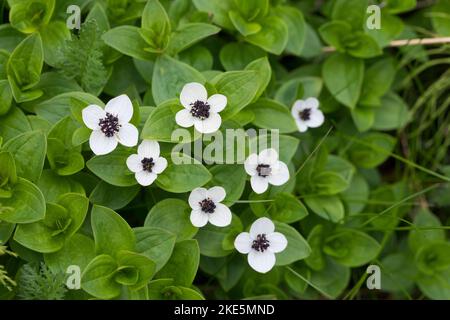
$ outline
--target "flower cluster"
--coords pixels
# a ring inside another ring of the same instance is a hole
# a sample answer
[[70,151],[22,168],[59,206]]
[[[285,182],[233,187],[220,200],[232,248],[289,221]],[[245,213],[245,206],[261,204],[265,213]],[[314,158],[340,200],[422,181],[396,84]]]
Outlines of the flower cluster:
[[[83,121],[88,128],[93,130],[90,137],[89,142],[92,151],[97,155],[104,155],[113,151],[119,143],[127,147],[135,147],[138,142],[138,129],[130,122],[133,116],[133,106],[128,96],[122,95],[109,101],[104,109],[96,105],[89,105],[82,112]],[[180,102],[184,108],[176,113],[175,120],[178,125],[185,128],[193,126],[198,132],[206,134],[216,132],[220,128],[222,120],[219,114],[227,105],[227,97],[218,93],[208,97],[208,92],[201,83],[187,83],[181,91]],[[276,262],[275,254],[284,250],[287,245],[287,239],[280,233],[275,232],[275,226],[269,218],[260,218],[253,223],[249,233],[243,232],[235,239],[235,246],[238,251],[248,255],[249,265],[258,272],[265,273],[272,269]],[[192,210],[190,216],[192,225],[199,228],[204,227],[208,222],[217,227],[225,227],[231,224],[232,214],[229,208],[221,202],[226,199],[226,190],[220,186],[214,186],[208,189],[204,188],[197,188],[191,191],[188,202]],[[250,177],[250,184],[254,192],[258,194],[265,193],[270,185],[281,186],[289,180],[290,174],[287,165],[279,159],[279,155],[275,149],[264,149],[258,154],[254,153],[249,155],[244,164],[245,170]],[[160,156],[160,147],[157,141],[143,140],[137,149],[137,154],[133,154],[128,157],[126,163],[129,170],[134,173],[136,181],[143,186],[150,186],[167,167],[168,163],[166,159]],[[323,114],[319,109],[318,99],[308,97],[307,101],[297,100],[292,107],[292,113],[300,132],[305,132],[308,127],[314,128],[320,126],[324,120]]]

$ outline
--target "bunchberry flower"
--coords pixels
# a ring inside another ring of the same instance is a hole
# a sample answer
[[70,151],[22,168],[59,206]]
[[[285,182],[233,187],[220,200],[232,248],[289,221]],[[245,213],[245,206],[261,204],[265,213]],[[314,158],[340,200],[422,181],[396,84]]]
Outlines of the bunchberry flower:
[[226,194],[225,189],[219,186],[216,186],[209,189],[201,188],[196,188],[191,192],[188,200],[189,204],[192,209],[190,219],[192,224],[197,227],[203,227],[209,222],[214,225],[220,227],[228,226],[231,222],[232,216],[230,209],[225,205],[221,203],[225,198]]
[[149,140],[145,140],[138,146],[138,153],[130,155],[127,159],[126,163],[129,170],[135,173],[135,177],[138,183],[143,186],[148,186],[152,184],[155,180],[159,174],[165,170],[168,164],[166,159],[160,156],[160,148],[158,142]]
[[319,101],[315,98],[312,97],[305,100],[296,100],[291,110],[292,115],[296,122],[299,132],[306,132],[309,127],[312,128],[320,127],[324,121],[324,116],[322,112],[319,108]]
[[205,87],[202,84],[193,82],[194,83],[189,83],[184,86],[180,95],[180,101],[185,109],[179,111],[176,115],[176,123],[183,127],[189,127],[194,126],[197,131],[201,133],[212,133],[218,130],[221,124],[221,116],[218,114],[227,106],[227,97],[221,94],[215,94],[208,98],[207,91]]
[[287,165],[283,162],[278,160],[278,152],[274,149],[271,148],[261,151],[258,156],[256,153],[252,154],[245,160],[244,165],[246,171],[251,177],[250,181],[253,191],[259,194],[264,193],[268,188],[269,183],[278,186],[282,185],[289,180],[289,171]]
[[275,228],[274,223],[269,219],[264,217],[258,219],[252,224],[249,232],[243,232],[238,235],[234,241],[234,245],[237,251],[244,254],[248,254],[247,259],[250,266],[258,272],[265,273],[271,270],[275,264],[276,260],[275,254],[283,251],[287,246],[288,242],[285,236],[279,232],[275,232]]
[[97,155],[104,155],[113,151],[119,143],[130,148],[138,144],[138,131],[136,127],[129,123],[133,115],[133,107],[131,102],[127,95],[122,95],[110,100],[106,105],[104,109],[96,105],[90,105],[82,110],[82,115],[83,121],[88,128],[93,130],[90,136],[89,142],[91,150]]

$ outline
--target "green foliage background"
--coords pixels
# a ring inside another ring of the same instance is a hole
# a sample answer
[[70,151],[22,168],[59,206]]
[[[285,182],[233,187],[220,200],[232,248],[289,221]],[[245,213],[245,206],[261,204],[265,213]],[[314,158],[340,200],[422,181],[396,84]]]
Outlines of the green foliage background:
[[[450,96],[449,45],[389,47],[392,40],[450,36],[450,1],[384,0],[381,9],[381,30],[367,28],[367,7],[380,2],[365,0],[294,1],[280,0],[0,0],[0,297],[4,299],[190,299],[217,298],[340,299],[450,299],[450,243],[448,239],[450,196]],[[210,93],[219,92],[228,97],[221,128],[280,129],[280,159],[288,164],[292,175],[288,183],[259,195],[252,192],[242,165],[171,165],[150,188],[139,187],[124,162],[134,149],[121,147],[107,156],[93,156],[86,142],[90,134],[81,121],[81,110],[89,104],[104,105],[104,101],[125,93],[134,101],[133,123],[141,131],[141,138],[158,140],[167,158],[175,142],[170,135],[177,127],[174,116],[180,106],[177,98],[184,84],[195,81],[205,84]],[[250,269],[244,256],[234,251],[233,239],[259,217],[269,216],[288,240],[288,248],[277,256],[276,268],[263,276]],[[190,225],[187,198],[193,187],[220,185],[228,192],[225,202],[233,212],[233,224],[223,229],[211,225],[198,229]],[[317,97],[327,120],[322,127],[299,134],[289,110],[296,99]],[[80,290],[66,290],[64,284],[68,265],[79,265],[83,273]],[[381,290],[366,289],[366,267],[372,263],[381,266]],[[79,5],[83,23],[79,31],[66,28],[68,5]]]

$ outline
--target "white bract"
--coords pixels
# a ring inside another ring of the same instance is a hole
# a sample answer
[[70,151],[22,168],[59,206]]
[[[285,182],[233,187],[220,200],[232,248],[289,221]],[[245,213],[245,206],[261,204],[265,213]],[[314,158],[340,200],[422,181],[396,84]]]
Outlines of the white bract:
[[97,105],[90,105],[82,110],[82,117],[83,121],[88,128],[93,130],[90,136],[89,142],[91,150],[97,155],[104,155],[110,153],[117,147],[118,143],[128,147],[136,146],[138,142],[138,131],[136,127],[129,123],[133,115],[133,107],[131,102],[127,95],[122,95],[110,100],[106,105],[104,109]]
[[184,86],[180,95],[180,103],[186,108],[176,113],[176,123],[183,127],[189,127],[194,126],[197,131],[201,133],[212,133],[218,130],[221,124],[221,116],[218,114],[227,106],[227,97],[221,94],[215,94],[208,98],[207,90],[202,84],[193,82],[194,83],[189,83]]
[[275,264],[276,260],[275,254],[283,251],[287,246],[288,242],[285,236],[279,232],[275,232],[275,228],[274,223],[269,219],[264,217],[256,220],[252,225],[249,232],[241,232],[236,238],[234,244],[235,248],[241,253],[248,254],[247,259],[250,266],[258,272],[265,273],[271,270]]
[[138,153],[130,155],[127,159],[126,163],[129,170],[135,173],[135,177],[138,183],[143,186],[148,186],[152,184],[155,180],[159,174],[165,170],[168,164],[166,159],[160,156],[160,148],[158,142],[149,140],[145,140],[138,146]]
[[204,227],[208,222],[218,227],[223,227],[227,226],[231,223],[232,217],[230,209],[225,205],[220,202],[225,199],[226,195],[225,189],[219,186],[216,186],[209,189],[201,188],[196,188],[191,192],[188,200],[189,204],[192,209],[190,217],[191,222],[195,227]]
[[278,160],[278,152],[274,149],[271,148],[261,151],[258,156],[256,153],[252,154],[245,160],[244,165],[246,172],[251,176],[251,180],[250,180],[252,188],[258,194],[264,193],[268,188],[269,183],[276,186],[284,185],[289,179],[289,171],[287,165],[283,162]]
[[322,125],[324,121],[324,116],[322,112],[319,108],[319,101],[315,98],[309,98],[305,100],[296,100],[291,110],[292,115],[296,122],[298,128],[300,132],[306,132],[310,126],[310,128],[314,128],[318,127]]

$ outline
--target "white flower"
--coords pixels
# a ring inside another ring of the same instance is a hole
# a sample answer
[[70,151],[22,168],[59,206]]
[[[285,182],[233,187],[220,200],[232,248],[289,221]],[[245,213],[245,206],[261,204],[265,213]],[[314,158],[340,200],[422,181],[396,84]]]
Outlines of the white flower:
[[221,124],[221,117],[218,113],[222,111],[227,106],[227,97],[221,94],[215,94],[208,98],[207,91],[205,87],[202,84],[193,82],[194,83],[189,83],[184,86],[180,95],[180,101],[184,108],[176,114],[176,123],[183,127],[189,127],[194,126],[197,131],[201,133],[212,133],[218,130]]
[[138,153],[130,155],[127,159],[126,163],[129,170],[135,173],[135,177],[138,183],[143,186],[148,186],[152,184],[159,174],[165,170],[167,166],[167,160],[160,156],[160,148],[158,142],[149,140],[145,140],[138,146]]
[[291,111],[292,115],[296,122],[298,128],[300,132],[306,132],[308,129],[308,127],[314,128],[318,127],[322,125],[324,121],[324,116],[321,110],[319,110],[319,101],[315,98],[309,98],[305,100],[297,100],[294,104]]
[[212,224],[218,227],[223,227],[227,226],[231,223],[232,217],[230,209],[220,202],[224,200],[226,195],[225,189],[219,186],[216,186],[209,189],[201,188],[196,188],[191,192],[188,200],[189,204],[192,209],[190,219],[192,224],[197,227],[202,227],[206,225],[208,221]]
[[278,160],[278,152],[271,148],[261,151],[258,156],[256,153],[252,154],[245,160],[244,165],[246,172],[251,176],[251,180],[250,180],[252,188],[258,194],[264,193],[268,188],[269,183],[276,186],[284,185],[289,179],[289,171],[287,165],[283,162]]
[[97,155],[104,155],[110,153],[117,147],[118,143],[128,147],[132,147],[138,144],[138,131],[136,127],[129,123],[133,114],[133,107],[131,102],[127,95],[122,95],[110,100],[103,110],[100,106],[94,105],[90,105],[82,110],[82,117],[85,124],[88,128],[93,130],[90,136],[89,142],[91,150]]
[[288,242],[285,236],[279,232],[275,232],[275,227],[273,223],[270,219],[264,217],[256,220],[252,225],[249,232],[243,232],[238,235],[235,240],[234,243],[235,248],[241,253],[248,254],[248,262],[251,267],[258,272],[265,273],[271,270],[275,264],[276,260],[275,254],[283,251],[287,246]]

